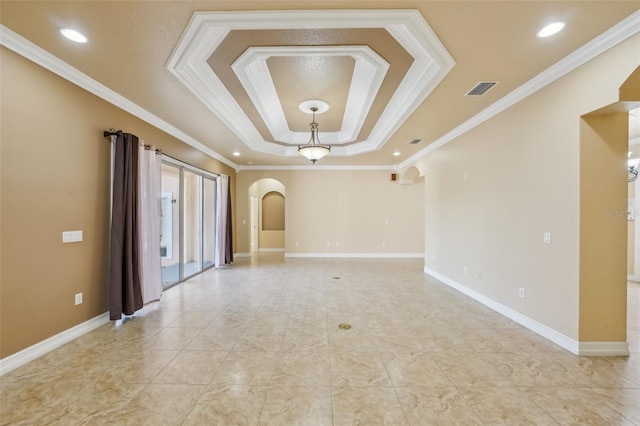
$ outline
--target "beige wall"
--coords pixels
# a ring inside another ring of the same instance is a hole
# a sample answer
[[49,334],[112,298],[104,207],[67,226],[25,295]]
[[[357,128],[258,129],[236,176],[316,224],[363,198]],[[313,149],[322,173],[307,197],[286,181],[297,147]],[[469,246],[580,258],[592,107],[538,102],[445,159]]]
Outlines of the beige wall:
[[240,171],[237,176],[237,252],[248,253],[250,245],[249,186],[263,178],[272,178],[282,183],[286,189],[285,216],[285,251],[289,254],[311,254],[351,253],[380,254],[424,253],[424,184],[402,185],[390,181],[390,171],[328,171],[312,170],[308,171]]
[[[581,116],[618,101],[618,88],[639,64],[638,48],[640,37],[636,36],[600,56],[422,159],[417,166],[426,172],[426,267],[529,317],[573,339],[592,338],[584,319],[597,313],[578,312],[586,307],[581,304],[580,188]],[[614,332],[596,335],[599,340],[619,340],[620,324],[616,322]],[[626,184],[623,176],[618,186],[622,189],[622,204],[615,203],[610,207],[626,209]],[[611,256],[625,260],[625,246],[617,244]],[[551,245],[543,244],[543,232],[551,232]],[[519,298],[518,289],[525,288],[525,298]],[[624,168],[625,154],[617,163]],[[618,275],[605,278],[618,281]],[[619,233],[615,224],[612,233]]]
[[585,116],[580,124],[580,166],[581,170],[580,201],[580,278],[579,333],[580,341],[626,341],[626,302],[627,288],[625,251],[627,247],[627,202],[626,163],[628,148],[628,115],[625,111],[613,114],[600,114]]
[[[102,137],[103,130],[113,127],[135,134],[148,143],[153,143],[167,154],[207,170],[230,175],[235,191],[235,171],[228,167],[6,49],[1,48],[2,94],[1,100],[2,124],[0,132],[1,148],[1,283],[1,328],[0,357],[5,357],[107,311],[106,267],[108,226],[110,149],[108,141]],[[61,232],[81,229],[84,233],[84,242],[61,244]],[[84,294],[84,303],[74,307],[74,294],[80,292]]]
[[271,191],[262,197],[262,230],[281,231],[285,231],[285,216],[284,212],[285,206],[285,198],[280,192]]

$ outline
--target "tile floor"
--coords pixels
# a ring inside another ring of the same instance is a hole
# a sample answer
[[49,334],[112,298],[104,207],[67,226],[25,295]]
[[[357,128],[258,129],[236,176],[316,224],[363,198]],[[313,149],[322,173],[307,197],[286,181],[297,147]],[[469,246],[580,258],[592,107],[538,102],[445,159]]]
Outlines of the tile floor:
[[[629,358],[577,357],[423,274],[421,260],[286,259],[271,254],[257,259],[239,259],[233,267],[210,271],[167,291],[160,303],[120,325],[108,324],[0,378],[1,394],[0,421],[2,425],[378,425],[529,424],[640,425],[640,286],[629,284],[629,338],[632,354]],[[337,328],[339,322],[353,325],[349,331]]]

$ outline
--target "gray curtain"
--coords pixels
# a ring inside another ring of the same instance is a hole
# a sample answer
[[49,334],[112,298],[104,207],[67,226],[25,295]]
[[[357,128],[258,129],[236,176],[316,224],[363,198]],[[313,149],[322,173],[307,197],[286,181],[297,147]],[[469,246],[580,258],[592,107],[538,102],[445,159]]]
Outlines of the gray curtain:
[[109,291],[110,319],[115,320],[121,319],[122,314],[130,315],[143,307],[143,302],[141,284],[141,265],[139,247],[140,233],[138,205],[139,189],[138,181],[139,177],[138,166],[138,137],[127,133],[118,132],[115,143],[112,208]]

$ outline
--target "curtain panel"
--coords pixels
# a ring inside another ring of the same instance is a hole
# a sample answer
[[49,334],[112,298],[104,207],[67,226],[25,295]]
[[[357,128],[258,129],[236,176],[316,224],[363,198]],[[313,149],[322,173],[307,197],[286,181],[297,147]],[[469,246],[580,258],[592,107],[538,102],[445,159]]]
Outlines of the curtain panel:
[[233,245],[231,207],[230,186],[230,178],[226,175],[221,175],[216,178],[217,187],[216,236],[215,259],[215,266],[218,267],[233,263],[233,254],[232,249]]
[[141,270],[141,283],[143,303],[146,304],[160,299],[162,292],[161,260],[160,251],[161,228],[160,219],[162,214],[161,209],[161,184],[162,160],[154,145],[145,145],[141,142],[139,146],[139,160],[140,172],[139,187],[140,195],[139,199],[141,240],[140,248]]
[[131,134],[119,132],[116,136],[113,171],[113,180],[112,211],[110,245],[109,302],[111,320],[121,319],[122,314],[129,315],[143,307],[143,302],[141,285],[140,254],[139,248],[141,235],[138,198],[139,190],[138,137]]

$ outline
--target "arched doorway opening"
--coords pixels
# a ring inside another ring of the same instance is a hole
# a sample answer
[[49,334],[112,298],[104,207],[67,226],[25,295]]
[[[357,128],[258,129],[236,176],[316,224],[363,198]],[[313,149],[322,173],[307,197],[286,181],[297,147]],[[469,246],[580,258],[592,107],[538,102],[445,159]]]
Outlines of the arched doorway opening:
[[264,178],[255,182],[250,186],[248,191],[250,212],[250,249],[252,253],[257,252],[284,252],[285,248],[285,188],[283,184],[277,180],[270,178]]

